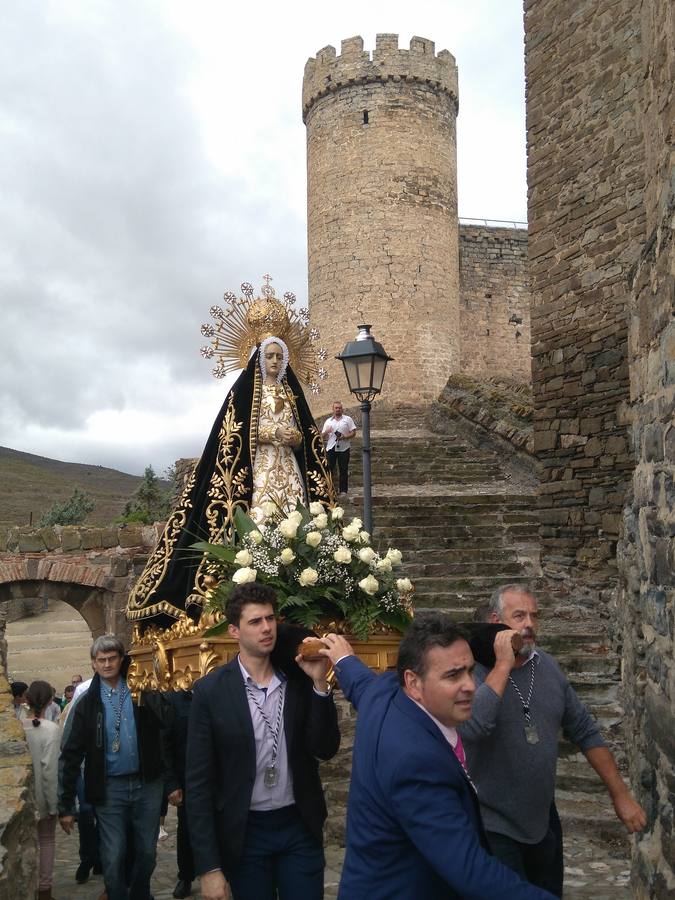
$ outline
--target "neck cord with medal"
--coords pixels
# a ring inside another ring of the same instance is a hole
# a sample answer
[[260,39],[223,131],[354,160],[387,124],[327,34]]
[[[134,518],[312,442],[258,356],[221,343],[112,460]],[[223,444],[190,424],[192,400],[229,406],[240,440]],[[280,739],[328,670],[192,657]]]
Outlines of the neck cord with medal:
[[245,687],[248,695],[260,713],[266,727],[272,738],[272,754],[271,765],[266,766],[264,774],[264,783],[265,787],[270,788],[277,786],[279,779],[279,774],[276,768],[276,762],[283,710],[284,692],[285,685],[281,683],[278,696],[276,720],[275,726],[272,726],[271,722],[252,690],[248,682],[246,682]]
[[527,699],[525,699],[517,685],[509,674],[509,681],[515,689],[521,702],[525,719],[525,724],[524,728],[526,740],[529,744],[538,744],[539,738],[536,726],[531,720],[530,707],[533,691],[535,672],[535,656],[531,655],[529,662],[531,663],[531,675],[529,689]]
[[125,684],[122,680],[119,692],[119,700],[117,706],[113,703],[113,694],[116,693],[115,687],[107,689],[108,700],[114,713],[113,732],[113,738],[111,746],[111,750],[114,754],[120,751],[121,743],[120,732],[121,734],[121,722],[123,706],[125,700],[128,692]]

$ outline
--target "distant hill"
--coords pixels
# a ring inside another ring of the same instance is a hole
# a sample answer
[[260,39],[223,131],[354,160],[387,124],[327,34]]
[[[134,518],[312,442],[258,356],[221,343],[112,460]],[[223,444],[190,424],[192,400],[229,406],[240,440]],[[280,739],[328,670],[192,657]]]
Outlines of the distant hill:
[[75,488],[82,490],[96,502],[96,506],[86,520],[88,524],[102,524],[111,522],[122,513],[124,506],[142,481],[141,477],[130,475],[107,467],[63,462],[7,448],[0,447],[0,524],[28,525],[32,514],[32,524],[37,525],[42,515],[57,501],[61,502],[71,496]]

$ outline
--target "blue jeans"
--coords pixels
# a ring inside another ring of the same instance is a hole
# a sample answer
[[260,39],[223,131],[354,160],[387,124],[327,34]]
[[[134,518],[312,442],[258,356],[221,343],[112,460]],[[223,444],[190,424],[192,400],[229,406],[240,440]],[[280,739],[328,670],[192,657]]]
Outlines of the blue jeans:
[[[95,807],[99,833],[99,846],[106,890],[109,900],[150,900],[150,880],[156,864],[156,847],[164,781],[160,778],[146,784],[137,776],[119,776],[106,778],[106,802]],[[127,854],[127,833],[133,841],[134,860],[128,887],[125,876],[125,858]]]
[[268,812],[250,811],[246,827],[244,850],[241,860],[234,870],[227,873],[234,900],[323,900],[324,856],[322,846],[309,832],[301,820],[295,805]]

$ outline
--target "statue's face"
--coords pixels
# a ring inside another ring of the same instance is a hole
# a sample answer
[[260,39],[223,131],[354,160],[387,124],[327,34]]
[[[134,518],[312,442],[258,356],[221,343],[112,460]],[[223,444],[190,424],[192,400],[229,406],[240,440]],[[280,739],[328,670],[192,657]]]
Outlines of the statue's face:
[[278,343],[270,343],[265,350],[265,359],[266,373],[276,379],[277,379],[281,371],[283,364],[283,354],[282,349]]

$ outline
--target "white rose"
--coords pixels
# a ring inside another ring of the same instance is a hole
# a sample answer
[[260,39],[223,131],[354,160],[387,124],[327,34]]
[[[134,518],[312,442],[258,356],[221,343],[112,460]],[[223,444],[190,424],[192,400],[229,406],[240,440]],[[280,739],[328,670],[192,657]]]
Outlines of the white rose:
[[358,535],[360,543],[366,544],[369,542],[370,538],[370,533],[366,531],[360,531],[359,535]]
[[310,567],[306,567],[299,575],[298,578],[299,583],[304,587],[308,586],[312,586],[316,584],[318,580],[318,572],[314,569]]
[[362,579],[359,583],[359,588],[367,594],[371,596],[375,594],[379,587],[378,581],[374,578],[372,574],[369,574],[366,578]]
[[254,544],[258,545],[262,542],[263,538],[261,532],[257,530],[254,530],[250,532],[249,531],[248,536]]
[[401,578],[396,580],[396,587],[399,592],[403,594],[410,592],[412,589],[412,584],[409,578]]
[[273,501],[267,501],[262,504],[262,509],[265,516],[267,518],[274,516],[278,511],[278,507]]
[[320,544],[322,539],[322,535],[317,531],[311,531],[306,534],[305,538],[305,542],[311,547],[316,548]]
[[287,518],[298,523],[298,526],[302,521],[303,517],[301,511],[295,510],[288,514]]
[[392,565],[396,565],[400,564],[402,560],[402,556],[401,552],[397,549],[389,548],[387,552],[386,557],[391,561]]
[[349,549],[345,546],[341,546],[333,553],[333,557],[336,562],[341,563],[349,563],[351,560],[351,553]]
[[361,561],[368,564],[373,560],[376,554],[372,547],[365,547],[358,551],[358,556]]
[[251,553],[247,549],[243,549],[235,555],[235,561],[239,566],[248,567],[252,563],[253,559]]
[[257,572],[256,570],[248,567],[242,567],[235,572],[232,577],[232,581],[238,584],[243,584],[254,581],[256,580]]
[[392,568],[392,564],[389,558],[385,557],[377,561],[376,566],[376,570],[384,572],[391,572]]
[[293,562],[296,556],[291,548],[288,547],[283,549],[280,555],[280,559],[283,565],[288,565]]
[[359,529],[354,527],[353,525],[349,525],[342,530],[342,535],[345,540],[349,542],[353,542],[357,540],[359,535]]
[[344,516],[344,509],[339,506],[335,506],[331,511],[331,516],[332,520],[337,521],[342,520]]
[[312,520],[312,524],[318,529],[323,529],[327,527],[328,521],[327,514],[323,513],[318,515]]
[[299,525],[299,521],[289,516],[289,517],[281,521],[277,527],[282,536],[288,539],[296,538],[296,536]]
[[350,526],[355,528],[360,531],[362,528],[363,524],[361,519],[356,517],[354,518],[353,518],[349,524]]
[[316,516],[320,515],[324,513],[324,508],[322,503],[318,502],[312,502],[309,506],[309,511],[312,516]]

